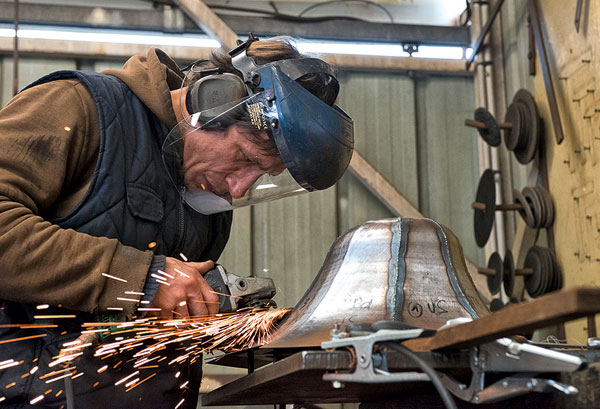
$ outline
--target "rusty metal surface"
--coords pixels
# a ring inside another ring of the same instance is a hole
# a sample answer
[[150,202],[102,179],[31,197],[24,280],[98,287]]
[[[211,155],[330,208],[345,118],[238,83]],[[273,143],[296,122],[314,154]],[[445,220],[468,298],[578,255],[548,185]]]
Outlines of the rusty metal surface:
[[396,320],[421,328],[437,329],[449,319],[464,317],[476,318],[488,314],[488,310],[479,297],[466,269],[463,254],[457,239],[447,228],[429,219],[392,218],[368,222],[349,231],[337,239],[330,249],[317,278],[265,347],[270,348],[315,346],[330,338],[330,330],[338,325],[343,328],[349,324],[359,322],[375,322],[381,320]]

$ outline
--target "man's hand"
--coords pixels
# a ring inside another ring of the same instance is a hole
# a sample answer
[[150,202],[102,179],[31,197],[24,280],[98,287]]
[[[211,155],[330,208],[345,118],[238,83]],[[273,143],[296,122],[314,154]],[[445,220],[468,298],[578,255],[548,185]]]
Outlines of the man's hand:
[[181,318],[192,316],[204,316],[218,313],[219,307],[219,298],[205,280],[202,275],[214,268],[214,261],[198,262],[183,262],[171,257],[166,257],[165,272],[169,277],[164,278],[169,285],[161,284],[152,303],[152,307],[162,309],[158,314],[162,319]]

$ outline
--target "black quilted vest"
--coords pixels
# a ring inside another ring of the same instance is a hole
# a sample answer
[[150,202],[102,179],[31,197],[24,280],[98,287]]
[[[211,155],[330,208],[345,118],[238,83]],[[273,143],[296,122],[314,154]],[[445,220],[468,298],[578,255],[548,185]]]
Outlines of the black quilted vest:
[[70,228],[93,235],[119,239],[123,244],[145,250],[150,242],[156,242],[157,246],[153,249],[156,253],[174,257],[182,253],[192,260],[218,259],[228,239],[232,217],[230,212],[207,216],[196,213],[183,202],[179,193],[169,177],[162,160],[161,146],[169,131],[122,81],[115,77],[92,72],[78,71],[60,71],[43,77],[29,86],[33,86],[53,80],[77,78],[88,87],[97,105],[100,125],[100,145],[97,165],[87,193],[81,202],[68,216],[50,221],[64,228]]
[[[70,228],[92,235],[118,239],[123,244],[145,250],[150,242],[156,242],[155,253],[175,257],[182,253],[191,261],[217,260],[229,237],[232,215],[228,212],[207,216],[196,213],[183,202],[177,189],[172,182],[162,161],[161,146],[169,131],[121,80],[115,77],[92,72],[76,71],[59,71],[35,81],[29,87],[59,79],[78,79],[87,86],[97,106],[100,125],[100,144],[97,164],[88,190],[83,199],[69,215],[50,221],[64,228]],[[78,312],[78,319],[60,321],[59,328],[21,329],[7,325],[35,322],[36,306],[0,300],[0,339],[13,339],[38,334],[46,336],[17,342],[0,343],[0,360],[11,358],[24,364],[0,371],[0,381],[3,385],[16,380],[16,385],[3,393],[6,399],[1,406],[16,409],[29,408],[29,400],[43,393],[49,386],[33,375],[23,381],[20,376],[34,365],[39,365],[41,373],[65,342],[77,337],[80,322],[95,319],[88,314]],[[134,408],[172,408],[186,395],[186,406],[195,407],[201,374],[201,359],[197,365],[180,365],[181,376],[179,380],[173,377],[174,368],[169,366],[162,367],[156,382],[149,382],[134,393],[119,392],[119,399],[111,403],[116,391],[112,380],[132,372],[133,359],[128,361],[102,379],[97,372],[99,362],[81,357],[77,365],[79,370],[98,377],[99,386],[91,388],[94,379],[73,383],[76,404],[77,408],[113,407]],[[64,395],[57,397],[50,393],[43,403],[49,407],[58,407],[64,403]],[[180,387],[183,378],[189,380],[187,395]],[[61,309],[53,308],[52,313],[61,313]],[[63,387],[62,382],[57,383],[57,390]]]

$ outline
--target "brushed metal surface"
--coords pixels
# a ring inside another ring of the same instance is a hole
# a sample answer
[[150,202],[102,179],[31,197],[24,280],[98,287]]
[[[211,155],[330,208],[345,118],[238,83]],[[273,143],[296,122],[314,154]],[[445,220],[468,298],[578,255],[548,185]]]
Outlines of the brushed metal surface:
[[481,301],[466,269],[463,254],[457,239],[447,228],[429,219],[391,218],[367,222],[349,231],[337,239],[330,249],[318,275],[306,293],[274,334],[267,348],[318,346],[322,342],[331,338],[330,332],[336,325],[342,328],[352,323],[363,322],[372,323],[381,320],[397,320],[417,327],[436,329],[450,319],[461,317],[476,318],[489,313],[486,306]]

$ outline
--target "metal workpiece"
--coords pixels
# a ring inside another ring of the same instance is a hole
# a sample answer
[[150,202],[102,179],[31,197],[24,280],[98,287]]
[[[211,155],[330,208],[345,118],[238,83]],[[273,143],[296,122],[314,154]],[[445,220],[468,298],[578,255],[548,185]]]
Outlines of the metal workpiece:
[[345,328],[348,324],[364,322],[371,323],[382,320],[396,320],[419,328],[436,329],[450,319],[461,317],[477,318],[490,313],[479,296],[467,270],[460,244],[452,232],[445,227],[429,219],[391,218],[369,222],[350,230],[336,240],[330,249],[320,271],[308,290],[272,337],[266,348],[317,346],[330,339],[330,330],[336,327]]

